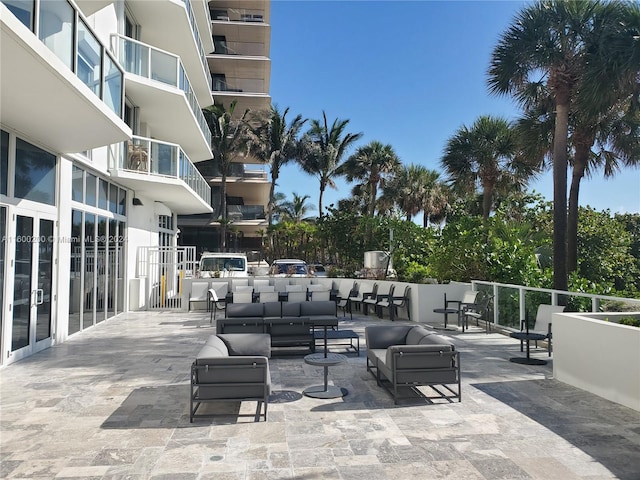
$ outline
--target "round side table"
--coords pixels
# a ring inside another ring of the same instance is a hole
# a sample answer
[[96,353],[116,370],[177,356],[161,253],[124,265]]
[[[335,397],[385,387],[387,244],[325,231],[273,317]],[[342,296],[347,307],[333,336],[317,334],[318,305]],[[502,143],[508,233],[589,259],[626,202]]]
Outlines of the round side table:
[[317,353],[306,355],[304,358],[305,363],[315,366],[320,366],[324,368],[324,385],[314,386],[306,388],[302,393],[308,397],[326,399],[342,397],[348,394],[347,389],[335,386],[328,386],[328,367],[341,364],[347,361],[346,355],[328,352],[329,353]]

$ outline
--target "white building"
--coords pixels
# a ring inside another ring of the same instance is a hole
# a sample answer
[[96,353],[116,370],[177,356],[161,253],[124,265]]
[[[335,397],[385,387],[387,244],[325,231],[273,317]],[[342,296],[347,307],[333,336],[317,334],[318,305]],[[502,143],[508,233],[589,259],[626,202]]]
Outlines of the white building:
[[168,295],[181,286],[168,274],[159,287],[140,280],[140,248],[177,245],[177,214],[211,213],[211,189],[193,164],[212,158],[210,133],[200,109],[213,103],[211,79],[206,54],[214,50],[209,7],[205,0],[0,0],[0,145],[0,258],[1,366],[17,361],[124,311],[146,307],[151,288],[160,288]]
[[[229,108],[231,102],[236,101],[235,116],[239,116],[248,109],[268,111],[271,106],[271,98],[269,94],[271,69],[270,44],[271,33],[269,0],[212,0],[208,2],[212,22],[213,50],[206,55],[213,82],[213,95],[215,103]],[[251,253],[261,250],[262,239],[261,234],[267,227],[266,212],[271,184],[268,167],[247,156],[239,156],[233,161],[227,179],[227,218],[232,222],[226,243],[228,250],[246,252],[250,259],[257,260]],[[181,233],[180,244],[196,246],[199,254],[203,251],[219,251],[220,192],[222,183],[220,168],[215,160],[199,163],[198,168],[212,187],[213,214],[182,216],[178,220]]]

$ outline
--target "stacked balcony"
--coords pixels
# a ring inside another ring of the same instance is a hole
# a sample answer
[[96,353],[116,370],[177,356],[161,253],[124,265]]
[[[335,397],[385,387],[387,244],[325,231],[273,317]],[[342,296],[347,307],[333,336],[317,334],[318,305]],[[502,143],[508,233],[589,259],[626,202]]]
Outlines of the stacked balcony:
[[[170,141],[184,145],[190,155],[197,160],[211,159],[211,134],[194,91],[179,56],[120,35],[112,35],[112,41],[120,63],[127,73],[132,74],[126,76],[126,86],[127,94],[134,103],[141,106],[140,121],[152,128],[154,135]],[[165,115],[168,110],[171,115]]]
[[112,176],[122,184],[134,190],[136,194],[160,201],[178,214],[211,213],[211,190],[207,182],[196,168],[180,145],[133,135],[132,140],[112,146],[109,153],[109,166]]
[[[130,136],[131,131],[122,119],[124,102],[124,72],[106,46],[101,43],[81,12],[68,2],[1,2],[0,7],[1,36],[0,41],[2,64],[0,71],[2,122],[19,131],[27,132],[48,148],[59,153],[73,153],[124,140]],[[29,101],[25,102],[20,92],[29,92]],[[64,122],[55,121],[62,113],[65,117]]]

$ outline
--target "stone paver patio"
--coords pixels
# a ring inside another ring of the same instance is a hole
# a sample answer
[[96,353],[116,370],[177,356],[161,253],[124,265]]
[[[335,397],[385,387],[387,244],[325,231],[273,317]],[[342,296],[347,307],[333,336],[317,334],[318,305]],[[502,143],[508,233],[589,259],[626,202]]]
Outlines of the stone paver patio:
[[[329,370],[330,381],[349,390],[348,396],[335,400],[318,400],[301,396],[303,388],[321,383],[322,369],[304,364],[300,356],[274,357],[270,363],[274,389],[268,422],[254,423],[251,418],[234,417],[188,421],[189,369],[192,359],[213,329],[206,313],[161,313],[127,313],[82,333],[61,344],[0,370],[0,477],[14,479],[207,479],[224,480],[311,479],[376,480],[399,479],[611,479],[640,480],[640,413],[553,380],[551,362],[545,366],[526,366],[508,362],[509,357],[520,355],[518,342],[502,335],[478,330],[465,333],[447,332],[461,352],[463,390],[461,403],[418,402],[396,406],[365,369],[364,339],[360,358],[350,355],[348,363]],[[389,321],[370,317],[345,318],[342,324],[363,334],[365,324]],[[217,405],[230,413],[255,411],[253,403]],[[542,349],[536,355],[547,357]]]

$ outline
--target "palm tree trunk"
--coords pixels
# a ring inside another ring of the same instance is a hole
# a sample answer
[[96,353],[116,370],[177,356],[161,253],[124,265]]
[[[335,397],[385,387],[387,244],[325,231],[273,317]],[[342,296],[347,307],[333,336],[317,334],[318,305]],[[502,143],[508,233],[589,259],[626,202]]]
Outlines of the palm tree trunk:
[[493,185],[487,184],[483,186],[483,199],[482,203],[483,215],[483,223],[486,224],[488,220],[490,213],[492,209],[493,191]]
[[228,169],[224,168],[222,173],[221,186],[221,196],[220,201],[222,217],[222,222],[220,222],[220,251],[225,252],[226,250],[226,244],[227,222],[227,211],[226,192],[227,170]]
[[320,185],[320,189],[318,206],[319,214],[319,219],[322,219],[323,213],[323,208],[322,202],[324,191],[326,187],[326,185],[321,179]]
[[271,226],[273,222],[273,214],[274,202],[275,188],[277,180],[279,176],[279,171],[274,167],[272,162],[272,169],[271,174],[272,178],[271,182],[269,195],[268,214],[268,226]]
[[557,290],[568,290],[567,245],[567,150],[568,128],[569,98],[568,92],[557,92],[556,97],[556,115],[554,136],[553,159],[554,208],[553,217],[554,226],[553,235],[553,288]]
[[567,254],[568,272],[576,271],[578,267],[578,250],[577,245],[578,225],[579,203],[578,205],[580,183],[585,171],[590,149],[585,145],[580,143],[575,145],[575,156],[569,195],[567,233]]

